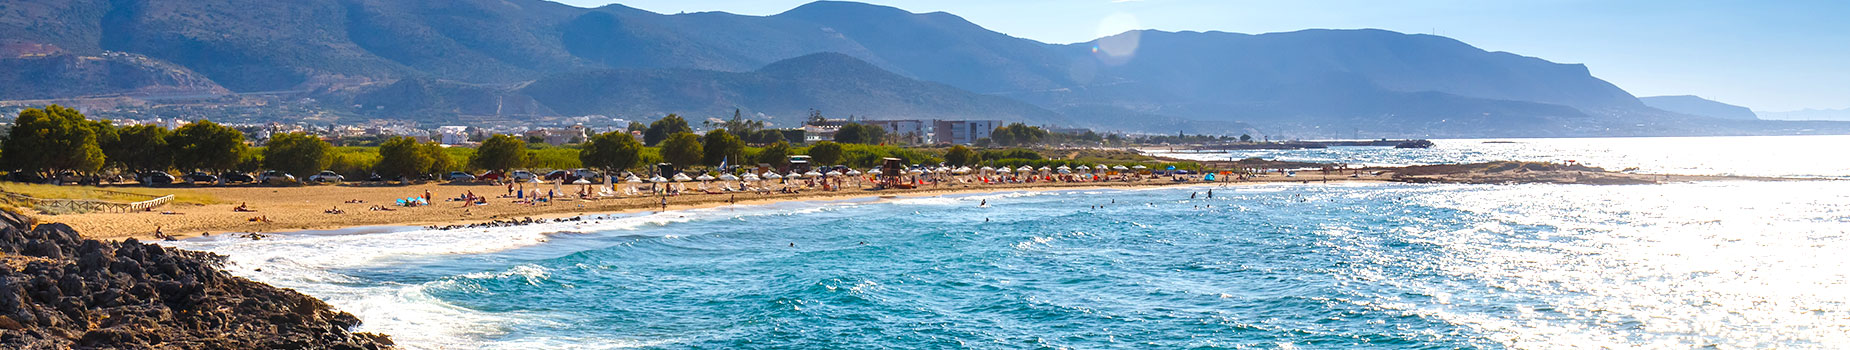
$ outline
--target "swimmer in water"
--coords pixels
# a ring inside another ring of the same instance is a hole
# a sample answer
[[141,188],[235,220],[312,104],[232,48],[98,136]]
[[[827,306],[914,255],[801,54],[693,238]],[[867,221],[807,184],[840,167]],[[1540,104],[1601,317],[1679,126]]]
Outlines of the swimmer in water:
[[986,199],[982,199],[979,205],[979,207],[986,207]]

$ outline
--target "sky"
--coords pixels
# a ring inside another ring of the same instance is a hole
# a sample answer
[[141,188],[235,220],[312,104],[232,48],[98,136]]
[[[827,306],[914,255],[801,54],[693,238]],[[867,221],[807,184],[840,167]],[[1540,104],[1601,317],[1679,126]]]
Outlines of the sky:
[[[866,0],[915,12],[950,12],[997,32],[1050,43],[1081,42],[1131,29],[1147,29],[1265,33],[1317,28],[1349,29],[1370,28],[1448,36],[1487,50],[1510,52],[1565,63],[1585,63],[1594,74],[1638,96],[1694,95],[1764,111],[1850,108],[1850,0],[1747,1],[1703,0],[1540,0],[1526,1],[1422,0]],[[802,0],[554,0],[587,8],[614,3],[661,13],[720,11],[751,15],[774,15],[810,1]]]

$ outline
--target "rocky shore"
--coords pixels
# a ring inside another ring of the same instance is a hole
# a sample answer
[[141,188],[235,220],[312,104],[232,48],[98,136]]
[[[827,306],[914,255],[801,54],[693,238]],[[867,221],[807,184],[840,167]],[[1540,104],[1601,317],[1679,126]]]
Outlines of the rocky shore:
[[186,251],[128,240],[111,242],[83,239],[77,232],[62,224],[37,225],[28,217],[0,210],[0,307],[0,349],[389,349],[393,343],[384,335],[349,331],[361,321],[347,313],[333,310],[328,304],[303,294],[236,277],[218,269],[223,257],[207,253]]

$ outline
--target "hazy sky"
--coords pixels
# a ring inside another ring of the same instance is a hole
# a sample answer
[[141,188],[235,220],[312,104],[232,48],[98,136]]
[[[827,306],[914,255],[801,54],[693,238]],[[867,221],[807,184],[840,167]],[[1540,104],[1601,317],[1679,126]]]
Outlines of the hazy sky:
[[[1558,62],[1587,64],[1594,74],[1640,96],[1692,94],[1764,111],[1783,111],[1810,108],[1850,108],[1850,0],[1759,1],[1665,0],[1563,0],[1541,1],[1423,0],[957,0],[866,0],[915,12],[948,11],[995,31],[1046,42],[1061,43],[1079,42],[1133,28],[1260,33],[1316,28],[1375,28],[1414,33],[1432,33],[1455,38],[1487,50],[1512,52]],[[718,11],[755,15],[776,14],[810,1],[800,0],[558,0],[570,4],[589,7],[615,3],[662,13]]]

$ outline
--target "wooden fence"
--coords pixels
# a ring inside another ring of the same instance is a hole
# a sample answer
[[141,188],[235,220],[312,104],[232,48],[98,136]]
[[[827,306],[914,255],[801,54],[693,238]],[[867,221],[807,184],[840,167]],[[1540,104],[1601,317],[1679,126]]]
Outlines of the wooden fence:
[[97,200],[67,199],[45,199],[28,196],[22,194],[6,192],[8,196],[37,205],[64,207],[77,209],[81,212],[130,212],[148,210],[169,203],[174,199],[174,195],[166,195],[143,201],[127,203]]

